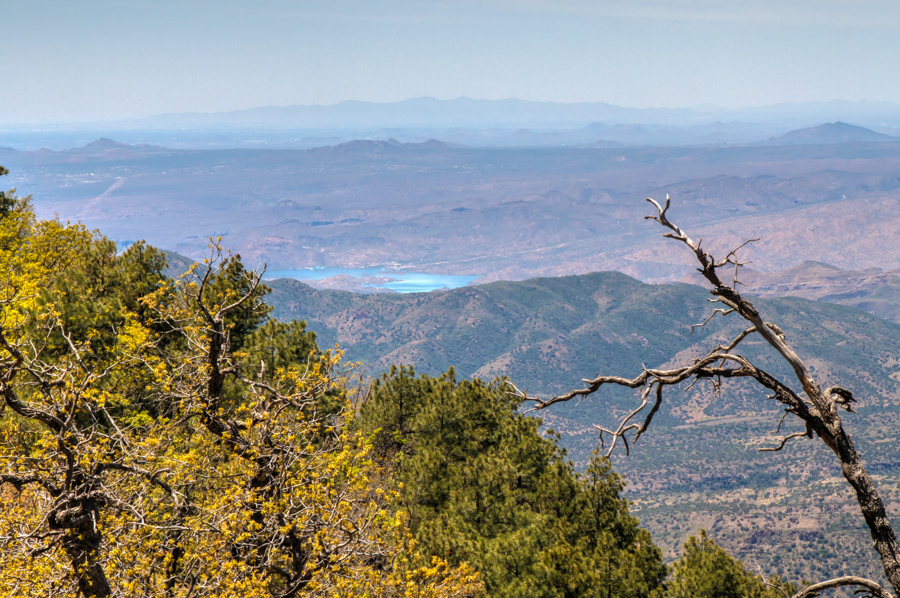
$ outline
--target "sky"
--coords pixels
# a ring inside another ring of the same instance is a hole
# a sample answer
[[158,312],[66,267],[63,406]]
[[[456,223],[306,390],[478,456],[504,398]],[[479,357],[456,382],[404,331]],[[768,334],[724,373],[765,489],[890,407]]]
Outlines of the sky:
[[504,99],[569,102],[602,102],[631,107],[689,107],[707,105],[735,108],[784,103],[833,100],[900,102],[900,2],[885,0],[252,0],[0,0],[4,39],[0,47],[0,124],[111,120],[181,112],[218,112],[269,105],[331,104],[346,100],[389,102],[415,97]]

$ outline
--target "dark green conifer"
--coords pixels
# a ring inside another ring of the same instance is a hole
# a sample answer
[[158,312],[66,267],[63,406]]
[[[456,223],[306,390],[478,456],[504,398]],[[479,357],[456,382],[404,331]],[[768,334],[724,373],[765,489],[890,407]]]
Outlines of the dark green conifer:
[[666,572],[660,553],[649,536],[628,513],[627,503],[620,495],[623,484],[605,459],[595,457],[585,474],[577,477],[559,445],[539,433],[540,420],[519,414],[517,401],[497,382],[457,381],[452,369],[440,377],[416,376],[411,368],[395,368],[375,384],[372,397],[361,409],[361,425],[374,436],[378,456],[394,469],[400,491],[399,506],[408,510],[414,533],[425,550],[458,563],[466,561],[478,569],[484,579],[486,595],[493,598],[518,597],[574,598],[578,597],[635,598],[659,595]]
[[666,598],[781,598],[792,595],[797,591],[796,587],[779,581],[783,592],[765,584],[760,576],[752,574],[745,569],[741,562],[733,558],[712,539],[705,530],[701,530],[699,537],[691,537],[685,544],[682,557],[674,566],[673,577],[669,584]]
[[[0,190],[0,218],[2,218],[12,210],[15,204],[15,200],[11,193],[8,193]],[[9,170],[0,165],[0,176],[9,175]]]

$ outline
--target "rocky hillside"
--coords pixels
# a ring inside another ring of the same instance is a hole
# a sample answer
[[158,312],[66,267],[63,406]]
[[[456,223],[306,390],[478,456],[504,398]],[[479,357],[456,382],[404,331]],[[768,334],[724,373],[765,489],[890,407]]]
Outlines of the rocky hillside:
[[[751,295],[768,298],[789,297],[799,297],[854,307],[895,323],[900,323],[900,271],[871,268],[864,270],[843,270],[822,262],[806,261],[794,267],[778,272],[760,272],[745,268],[740,273],[741,291]],[[684,278],[683,282],[702,285],[704,281],[695,273]]]

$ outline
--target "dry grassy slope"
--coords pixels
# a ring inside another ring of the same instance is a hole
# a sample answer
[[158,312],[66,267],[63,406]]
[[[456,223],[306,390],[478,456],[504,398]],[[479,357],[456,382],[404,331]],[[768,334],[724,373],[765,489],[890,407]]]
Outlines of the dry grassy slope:
[[[392,363],[411,363],[418,371],[436,374],[453,364],[462,375],[508,375],[521,387],[542,394],[578,386],[580,378],[602,372],[638,374],[642,363],[651,366],[680,364],[738,331],[741,322],[719,319],[690,335],[690,325],[700,321],[710,308],[705,290],[691,285],[646,285],[619,273],[600,273],[583,276],[499,283],[428,294],[378,296],[314,290],[293,280],[272,283],[276,318],[306,318],[325,345],[336,341],[375,374]],[[637,513],[672,558],[688,535],[704,526],[737,555],[769,572],[813,579],[837,572],[878,572],[851,495],[839,479],[835,460],[813,442],[800,441],[779,454],[757,452],[758,447],[772,444],[779,410],[757,387],[738,383],[728,385],[718,397],[702,384],[689,391],[671,390],[653,431],[645,436],[628,457],[616,457],[616,467],[625,474]],[[778,323],[824,384],[839,383],[852,389],[860,401],[859,415],[848,414],[844,419],[882,485],[895,516],[900,488],[900,445],[891,441],[900,435],[900,326],[848,307],[791,298],[758,302],[767,319]],[[582,464],[598,442],[591,423],[611,423],[635,400],[632,392],[609,392],[575,405],[566,405],[541,413],[547,424],[560,431],[574,461]],[[775,373],[787,374],[767,348],[751,339],[743,352]]]

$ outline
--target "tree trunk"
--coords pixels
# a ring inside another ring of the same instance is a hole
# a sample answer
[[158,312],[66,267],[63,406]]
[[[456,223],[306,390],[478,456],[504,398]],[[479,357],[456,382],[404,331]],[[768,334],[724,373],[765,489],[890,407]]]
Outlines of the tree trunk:
[[79,590],[84,598],[103,598],[112,596],[112,591],[102,566],[97,559],[100,553],[101,539],[100,534],[95,531],[92,525],[84,525],[69,531],[62,542],[73,567],[73,572],[78,581]]
[[879,555],[885,575],[893,587],[895,592],[900,593],[900,551],[894,531],[887,516],[884,504],[878,493],[872,480],[862,465],[860,457],[850,438],[844,431],[839,420],[832,424],[833,449],[840,460],[843,476],[854,489],[861,512],[870,531],[874,547]]

